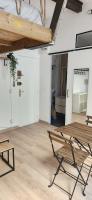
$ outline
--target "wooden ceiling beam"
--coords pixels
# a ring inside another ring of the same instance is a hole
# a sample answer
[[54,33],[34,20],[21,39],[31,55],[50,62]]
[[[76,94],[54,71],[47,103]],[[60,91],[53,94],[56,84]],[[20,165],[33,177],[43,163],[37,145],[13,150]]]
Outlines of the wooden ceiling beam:
[[0,48],[0,53],[5,53],[15,51],[22,49],[33,48],[35,47],[44,44],[41,42],[39,42],[35,40],[27,39],[29,38],[23,38],[25,39],[21,39],[15,42],[14,43],[13,41],[11,46],[5,46],[1,45]]
[[66,5],[66,9],[67,8],[77,13],[82,12],[82,10],[83,2],[82,2],[78,0],[68,0]]
[[9,46],[11,45],[11,42],[4,40],[5,39],[0,39],[0,45]]
[[57,25],[61,11],[64,1],[65,0],[57,0],[56,3],[56,4],[53,15],[50,27],[52,31],[53,35],[54,35]]
[[[57,26],[57,25],[61,11],[63,6],[64,0],[51,0],[57,3],[56,4],[53,15],[50,27],[52,31],[53,35],[53,37]],[[75,12],[77,12],[77,13],[82,11],[82,7],[83,3],[79,0],[68,0],[66,5],[66,9],[67,8]]]
[[29,21],[21,18],[21,17],[16,16],[3,11],[0,11],[0,29],[6,31],[10,32],[11,33],[17,34],[26,38],[32,39],[40,42],[40,41],[44,43],[47,42],[51,42],[52,40],[52,34],[51,30],[35,23]]
[[[66,5],[66,9],[67,8],[77,13],[81,12],[82,10],[82,8],[83,2],[82,2],[79,0],[68,0]],[[57,2],[59,0],[53,0],[51,1]],[[61,1],[62,0],[60,0],[60,1]]]

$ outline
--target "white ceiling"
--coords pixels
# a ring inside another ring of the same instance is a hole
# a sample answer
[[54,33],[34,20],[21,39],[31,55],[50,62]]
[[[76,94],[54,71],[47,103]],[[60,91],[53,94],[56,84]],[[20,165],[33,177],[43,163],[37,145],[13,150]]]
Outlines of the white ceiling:
[[[46,0],[46,7],[47,15],[48,17],[52,15],[52,12],[55,6],[55,2],[54,2],[51,0]],[[92,0],[81,0],[83,3],[83,9],[86,10],[84,9],[87,5],[87,8],[92,9]],[[39,9],[40,7],[40,0],[31,0],[31,2],[33,5]],[[30,0],[26,0],[27,2]],[[67,2],[67,0],[64,1]]]
[[[31,0],[31,3],[36,6],[39,7],[40,3],[39,4],[40,0]],[[53,3],[52,0],[46,0],[47,6],[48,4],[48,8],[49,10],[49,5],[55,5],[54,1]],[[90,4],[91,3],[92,5],[92,0],[80,0],[85,4]],[[24,0],[28,2],[30,0]],[[66,1],[68,0],[64,0]]]
[[84,3],[87,3],[92,2],[92,0],[80,0]]
[[[53,13],[55,5],[55,4],[56,3],[51,0],[46,0],[46,10],[47,20],[52,18]],[[87,11],[90,9],[92,9],[92,0],[81,0],[83,3],[83,9],[82,13],[88,14],[87,13]],[[32,5],[33,5],[39,9],[40,7],[40,0],[31,0]],[[71,11],[67,9],[66,9],[64,5],[63,11],[66,11],[67,13]],[[64,0],[64,4],[66,5],[67,1],[68,0]],[[24,0],[27,2],[29,2],[29,0]]]

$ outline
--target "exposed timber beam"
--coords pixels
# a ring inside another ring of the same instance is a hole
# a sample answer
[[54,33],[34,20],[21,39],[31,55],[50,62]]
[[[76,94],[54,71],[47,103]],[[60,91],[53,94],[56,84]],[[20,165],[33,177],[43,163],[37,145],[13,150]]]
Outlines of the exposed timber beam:
[[61,11],[64,1],[65,0],[57,0],[56,3],[56,4],[53,15],[50,27],[52,31],[53,35],[54,34],[56,29],[59,18]]
[[41,42],[45,43],[46,42],[51,42],[52,40],[52,34],[51,30],[42,26],[29,21],[21,18],[21,17],[16,16],[6,12],[2,11],[0,11],[0,30],[1,30],[19,35],[22,37],[23,37],[35,40]]
[[77,13],[81,12],[82,10],[82,8],[83,2],[82,2],[78,0],[68,0],[66,5],[66,9],[67,8]]
[[[68,0],[66,5],[66,9],[67,8],[77,13],[81,12],[82,10],[82,8],[83,2],[82,2],[79,0]],[[51,1],[57,2],[59,0],[53,0]],[[62,0],[60,0],[60,1],[61,1]]]
[[0,45],[9,46],[11,45],[11,42],[1,39],[0,40]]
[[24,38],[22,39],[21,39],[17,41],[11,43],[11,46],[8,46],[0,45],[0,53],[3,53],[10,52],[22,49],[31,48],[35,47],[44,43],[40,42],[40,44],[38,41],[29,39],[28,38]]

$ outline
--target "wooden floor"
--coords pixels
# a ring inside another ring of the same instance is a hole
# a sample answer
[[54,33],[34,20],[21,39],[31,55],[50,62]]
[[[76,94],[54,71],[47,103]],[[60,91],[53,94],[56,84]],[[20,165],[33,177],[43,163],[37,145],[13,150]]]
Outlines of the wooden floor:
[[[15,148],[16,170],[16,171],[9,174],[1,178],[0,179],[0,200],[67,200],[69,199],[67,195],[62,191],[60,190],[55,186],[48,188],[48,185],[54,171],[56,169],[57,163],[53,157],[52,155],[51,146],[48,138],[47,131],[48,128],[53,129],[53,128],[46,124],[42,123],[37,123],[32,125],[21,128],[16,128],[18,129],[11,131],[6,132],[8,133],[2,133],[10,137],[10,141],[14,144]],[[78,185],[73,198],[75,200],[92,200],[92,178],[90,177],[89,181],[89,185],[86,190],[87,196],[83,197],[81,193],[81,188],[82,188],[79,183]],[[61,185],[65,185],[68,190],[70,191],[73,185],[73,183],[72,179],[62,174],[58,176],[57,180]]]
[[84,124],[86,124],[86,113],[78,113],[80,114],[76,113],[72,113],[72,122],[76,122],[74,121]]

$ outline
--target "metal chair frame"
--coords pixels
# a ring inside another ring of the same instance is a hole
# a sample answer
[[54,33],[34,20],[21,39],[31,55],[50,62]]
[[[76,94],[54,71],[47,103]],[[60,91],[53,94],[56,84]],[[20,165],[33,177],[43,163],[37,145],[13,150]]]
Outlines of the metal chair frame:
[[92,124],[92,116],[87,115],[86,123],[87,125]]
[[[69,200],[71,200],[75,191],[76,187],[78,182],[84,186],[82,194],[85,196],[86,195],[85,192],[86,187],[88,184],[88,180],[91,172],[92,166],[86,166],[88,167],[87,170],[88,168],[88,173],[86,181],[85,181],[83,176],[82,173],[81,173],[84,166],[84,162],[79,165],[78,164],[76,161],[76,159],[74,153],[74,148],[73,143],[71,139],[72,138],[68,139],[64,138],[64,136],[57,134],[51,131],[48,131],[49,136],[51,144],[54,157],[57,159],[58,163],[59,163],[55,173],[53,179],[48,187],[51,187],[53,184],[57,186],[64,191],[69,195]],[[70,193],[60,186],[55,183],[55,179],[56,177],[59,173],[59,171],[61,171],[75,180],[74,188],[73,189],[72,193]],[[72,156],[72,161],[68,159],[65,159],[63,156],[63,154],[60,158],[55,151],[54,145],[53,141],[54,141],[63,145],[63,146],[66,145],[68,147],[70,147]],[[78,173],[78,176],[75,176],[67,171],[66,170],[64,166],[63,167],[63,162],[68,163],[68,164],[76,169]],[[85,152],[81,150],[81,151],[85,153]]]
[[[0,157],[2,160],[10,169],[6,172],[2,174],[0,174],[0,177],[2,177],[7,174],[13,171],[15,171],[15,161],[14,152],[14,148],[10,148],[12,149],[9,149],[5,151],[0,154]],[[12,151],[12,164],[10,164],[10,151]],[[4,157],[4,153],[7,153],[7,158]],[[9,142],[9,141],[8,140],[8,142]]]

